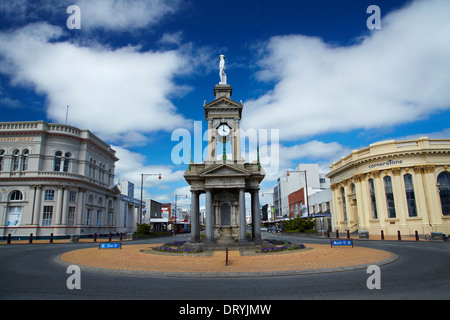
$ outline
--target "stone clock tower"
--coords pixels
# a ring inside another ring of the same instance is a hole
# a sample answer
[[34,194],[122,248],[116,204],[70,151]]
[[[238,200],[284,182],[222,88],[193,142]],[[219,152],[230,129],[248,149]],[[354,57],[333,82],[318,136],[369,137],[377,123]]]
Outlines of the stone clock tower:
[[[201,193],[206,193],[206,239],[203,241],[207,244],[226,245],[247,245],[261,241],[261,224],[259,200],[259,184],[264,178],[265,172],[258,162],[248,163],[241,157],[240,134],[239,126],[244,105],[231,99],[232,87],[226,83],[225,64],[225,57],[220,55],[220,83],[214,87],[215,100],[204,104],[205,117],[208,123],[208,154],[203,164],[191,163],[185,172],[184,177],[191,187],[191,244],[200,243],[199,212],[199,197]],[[252,238],[247,238],[246,231],[246,212],[245,193],[251,193]],[[231,145],[231,156],[226,154],[226,145]],[[223,149],[222,157],[217,157],[219,148]]]

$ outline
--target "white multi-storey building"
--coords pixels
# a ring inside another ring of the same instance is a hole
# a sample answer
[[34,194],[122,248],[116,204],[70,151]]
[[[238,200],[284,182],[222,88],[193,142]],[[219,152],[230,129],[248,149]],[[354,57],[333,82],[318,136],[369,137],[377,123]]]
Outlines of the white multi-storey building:
[[[316,192],[323,190],[330,187],[330,180],[326,178],[324,173],[320,173],[318,164],[299,164],[294,170],[286,172],[278,179],[278,183],[274,188],[274,212],[277,219],[285,218],[289,217],[289,203],[288,196],[293,193],[303,188],[306,190],[306,183],[307,187],[308,195],[312,195]],[[302,205],[308,205],[307,200],[308,196],[304,196],[306,202]],[[306,172],[306,178],[305,175],[305,170]]]
[[68,125],[50,124],[43,121],[32,122],[0,122],[0,237],[6,238],[10,234],[13,238],[28,237],[33,233],[33,238],[47,238],[52,235],[56,238],[63,238],[73,234],[84,236],[98,235],[118,232],[117,217],[120,191],[114,185],[114,174],[115,162],[119,160],[115,155],[115,151],[107,144],[87,130],[82,130]]

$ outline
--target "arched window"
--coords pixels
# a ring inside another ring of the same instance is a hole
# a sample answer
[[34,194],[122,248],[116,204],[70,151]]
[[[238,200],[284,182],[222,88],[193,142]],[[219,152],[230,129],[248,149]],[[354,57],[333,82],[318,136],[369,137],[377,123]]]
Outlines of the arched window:
[[408,211],[409,218],[410,217],[416,217],[417,215],[417,211],[415,197],[413,181],[412,176],[411,174],[405,174],[404,176],[404,180],[406,196]]
[[341,191],[342,201],[343,209],[344,221],[347,221],[347,216],[346,203],[345,194],[345,190],[342,186]]
[[28,169],[28,161],[29,151],[30,150],[26,149],[24,151],[23,149],[22,156],[22,171],[27,171]]
[[392,181],[390,176],[386,176],[383,178],[384,182],[386,199],[386,201],[388,212],[388,218],[396,218],[396,215],[394,198],[392,185]]
[[22,192],[21,192],[17,190],[13,191],[10,195],[10,196],[9,200],[12,201],[19,201],[23,200],[23,197]]
[[378,219],[377,213],[376,200],[375,194],[374,183],[373,179],[369,179],[369,189],[371,201],[371,205],[372,215],[373,219]]
[[0,150],[0,171],[3,171],[4,167],[4,160],[5,152],[4,150]]
[[20,152],[19,150],[15,150],[13,153],[12,162],[12,171],[17,171],[19,170],[20,156]]
[[71,155],[70,153],[65,153],[64,157],[63,168],[63,172],[69,172],[69,166]]
[[441,202],[442,212],[443,215],[450,215],[450,173],[446,172],[443,172],[438,176],[437,181],[439,185],[439,194]]
[[60,172],[61,168],[62,152],[61,151],[57,151],[55,154],[54,163],[54,171]]

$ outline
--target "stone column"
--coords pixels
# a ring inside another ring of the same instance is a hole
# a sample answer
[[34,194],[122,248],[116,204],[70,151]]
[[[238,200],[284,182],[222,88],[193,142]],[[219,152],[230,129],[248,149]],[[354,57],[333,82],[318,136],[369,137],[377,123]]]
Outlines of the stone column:
[[253,205],[252,209],[253,215],[254,237],[254,240],[261,240],[261,217],[260,213],[259,196],[259,189],[257,189],[253,191],[252,195],[253,199],[252,203]]
[[239,241],[242,242],[247,242],[246,233],[246,218],[245,197],[245,189],[240,187],[239,192],[239,214],[240,218],[239,223],[240,238]]
[[63,197],[65,189],[66,188],[60,187],[57,188],[56,197],[56,214],[54,222],[55,225],[61,225],[62,210],[63,198]]
[[42,198],[41,192],[42,186],[38,185],[40,186],[36,186],[35,200],[34,207],[34,215],[33,224],[35,225],[39,225],[40,223],[41,204],[41,196]]
[[62,225],[67,226],[68,214],[68,210],[69,206],[68,205],[68,201],[69,189],[64,189],[63,201],[62,214]]
[[213,214],[212,197],[212,193],[211,189],[206,189],[206,204],[205,202],[206,209],[206,213],[205,211],[206,217],[206,242],[208,243],[212,243],[213,241]]
[[75,222],[76,226],[81,226],[83,222],[82,219],[84,212],[85,207],[84,204],[84,189],[80,188],[79,187],[79,191],[77,195],[77,203],[76,218],[74,217]]
[[198,191],[191,191],[191,242],[195,243],[199,241],[200,237],[198,236],[200,235],[199,230],[200,232],[199,223],[199,195]]

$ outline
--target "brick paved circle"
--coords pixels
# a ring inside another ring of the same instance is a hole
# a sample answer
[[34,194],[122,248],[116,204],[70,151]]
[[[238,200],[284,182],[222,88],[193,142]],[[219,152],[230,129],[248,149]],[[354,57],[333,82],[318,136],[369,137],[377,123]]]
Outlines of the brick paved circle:
[[142,252],[162,244],[144,245],[125,245],[120,249],[103,249],[93,248],[81,249],[67,252],[57,258],[57,262],[66,265],[75,264],[80,266],[82,270],[120,273],[141,275],[158,276],[203,277],[274,276],[343,271],[365,268],[373,264],[382,265],[396,260],[398,256],[386,251],[361,247],[330,247],[330,245],[316,244],[306,244],[307,250],[297,250],[284,253],[264,254],[241,256],[238,251],[229,251],[229,265],[225,267],[225,251],[215,251],[212,256],[197,255],[166,255],[150,254]]

